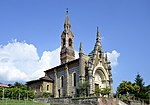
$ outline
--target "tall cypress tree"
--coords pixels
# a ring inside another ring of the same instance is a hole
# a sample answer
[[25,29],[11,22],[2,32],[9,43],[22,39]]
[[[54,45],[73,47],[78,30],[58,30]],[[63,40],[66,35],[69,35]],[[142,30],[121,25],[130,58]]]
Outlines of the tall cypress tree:
[[135,82],[138,86],[140,86],[141,89],[144,85],[143,79],[139,73],[136,75]]

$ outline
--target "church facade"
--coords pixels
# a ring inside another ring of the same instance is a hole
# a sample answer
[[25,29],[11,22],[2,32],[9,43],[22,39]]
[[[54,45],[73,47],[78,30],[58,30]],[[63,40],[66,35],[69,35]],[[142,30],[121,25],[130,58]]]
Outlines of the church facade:
[[[36,80],[30,81],[27,82],[27,85],[33,89],[41,90],[50,86],[46,86],[46,82],[47,84],[51,83],[49,91],[55,96],[53,97],[61,97],[74,96],[76,93],[79,86],[79,83],[84,83],[86,80],[88,83],[88,95],[94,95],[94,91],[96,87],[102,88],[106,88],[107,87],[112,89],[112,82],[113,84],[111,69],[110,62],[108,61],[107,54],[104,54],[102,47],[100,36],[100,33],[97,27],[95,47],[93,49],[88,55],[84,54],[82,46],[82,43],[80,43],[79,52],[79,58],[75,60],[74,43],[74,35],[72,31],[71,30],[71,26],[67,10],[64,25],[64,29],[61,35],[61,47],[60,58],[61,64],[53,68],[49,69],[45,71],[45,77],[42,77],[47,79],[45,84],[43,88],[43,86],[42,81],[39,86],[34,86],[35,82],[37,82],[36,84],[40,84]],[[44,89],[47,90],[49,89]]]

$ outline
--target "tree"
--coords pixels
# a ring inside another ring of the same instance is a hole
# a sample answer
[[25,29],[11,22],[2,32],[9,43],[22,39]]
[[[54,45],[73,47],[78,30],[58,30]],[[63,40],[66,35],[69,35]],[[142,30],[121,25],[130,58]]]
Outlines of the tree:
[[88,94],[89,82],[87,81],[83,81],[85,82],[79,82],[79,92],[80,96],[87,96]]
[[144,84],[143,79],[139,73],[136,75],[135,82],[139,87],[140,85],[140,88],[144,86]]
[[23,83],[15,82],[14,85],[15,87],[20,88],[24,90],[27,90],[27,85],[21,84]]
[[138,86],[138,85],[134,83],[132,84],[133,88],[132,93],[135,94],[136,94],[140,92],[140,86]]
[[28,99],[32,99],[35,98],[34,92],[32,91],[28,91],[26,87],[26,85],[16,82],[15,85],[14,83],[15,88],[4,88],[0,87],[0,98],[4,97],[3,96],[3,88],[5,90],[4,93],[5,98],[16,99],[24,99],[28,97]]
[[93,91],[96,96],[100,96],[101,90],[98,86],[94,88],[96,89]]
[[122,81],[122,83],[120,83],[120,84],[117,88],[117,93],[119,94],[123,94],[121,95],[126,94],[130,91],[132,91],[130,89],[132,88],[131,83],[132,82]]
[[111,89],[107,87],[105,89],[104,87],[101,91],[101,95],[103,96],[108,95],[108,98],[111,91]]
[[143,79],[139,73],[136,75],[135,82],[135,84],[139,86],[140,88],[139,93],[135,93],[135,96],[140,98],[145,99],[146,97],[146,93],[145,95],[146,91],[146,87],[144,85]]
[[19,87],[18,88],[22,86],[22,83],[16,82],[14,84],[15,87]]
[[141,99],[145,99],[145,102],[148,103],[149,101],[150,87],[150,85],[146,86],[144,86],[144,84],[143,79],[139,73],[138,73],[135,78],[135,82],[133,83],[129,81],[124,81],[121,83],[120,84],[117,88],[117,94],[122,94],[120,95],[126,94],[127,96],[127,93],[132,94],[134,94],[134,96]]

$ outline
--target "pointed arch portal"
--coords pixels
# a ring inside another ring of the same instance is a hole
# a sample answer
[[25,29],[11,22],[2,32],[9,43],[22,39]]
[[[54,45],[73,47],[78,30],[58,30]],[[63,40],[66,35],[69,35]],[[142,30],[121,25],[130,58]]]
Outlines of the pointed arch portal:
[[93,81],[94,88],[98,87],[101,88],[105,88],[107,85],[108,78],[108,74],[107,74],[106,70],[103,69],[105,68],[99,67],[98,66],[96,67],[95,68],[93,72],[94,82]]

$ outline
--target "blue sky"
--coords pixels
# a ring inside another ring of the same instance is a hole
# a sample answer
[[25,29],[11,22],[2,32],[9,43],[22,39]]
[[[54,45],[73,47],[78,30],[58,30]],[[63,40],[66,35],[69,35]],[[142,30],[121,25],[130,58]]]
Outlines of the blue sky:
[[[3,58],[10,58],[1,60],[2,61],[9,61],[9,65],[17,67],[16,73],[20,73],[19,69],[24,63],[27,59],[31,62],[38,65],[39,63],[43,65],[39,67],[30,67],[38,69],[45,66],[51,58],[46,57],[49,55],[53,55],[60,48],[61,34],[63,30],[63,24],[64,24],[66,8],[70,9],[69,10],[69,16],[72,27],[71,28],[75,36],[74,40],[75,44],[75,50],[78,51],[79,47],[79,43],[82,42],[85,54],[88,54],[94,47],[96,36],[96,27],[99,26],[102,42],[103,51],[111,52],[114,50],[121,55],[117,59],[117,65],[113,67],[114,91],[122,80],[129,80],[134,82],[135,76],[139,71],[142,76],[146,85],[150,84],[150,72],[149,67],[150,49],[149,45],[150,37],[150,0],[97,0],[93,1],[81,0],[44,0],[0,0],[0,44],[1,48],[0,57]],[[23,59],[24,59],[22,64],[19,63],[20,59],[22,61],[22,54],[24,54],[24,50],[18,50],[22,48],[30,49],[26,55]],[[12,56],[18,55],[16,59]],[[7,54],[12,51],[14,54]],[[12,72],[9,68],[7,72]],[[3,80],[0,76],[1,81],[4,81],[4,77]],[[13,49],[15,49],[16,53],[13,52]],[[33,61],[38,60],[38,63]],[[25,76],[22,72],[22,77]],[[17,80],[21,79],[18,76]],[[13,61],[17,61],[17,64],[15,63]],[[50,64],[47,68],[52,66]],[[2,75],[2,68],[0,72]],[[27,72],[33,71],[32,69]],[[46,62],[44,59],[48,59]],[[12,79],[8,79],[9,82]],[[20,58],[18,57],[20,53]]]

